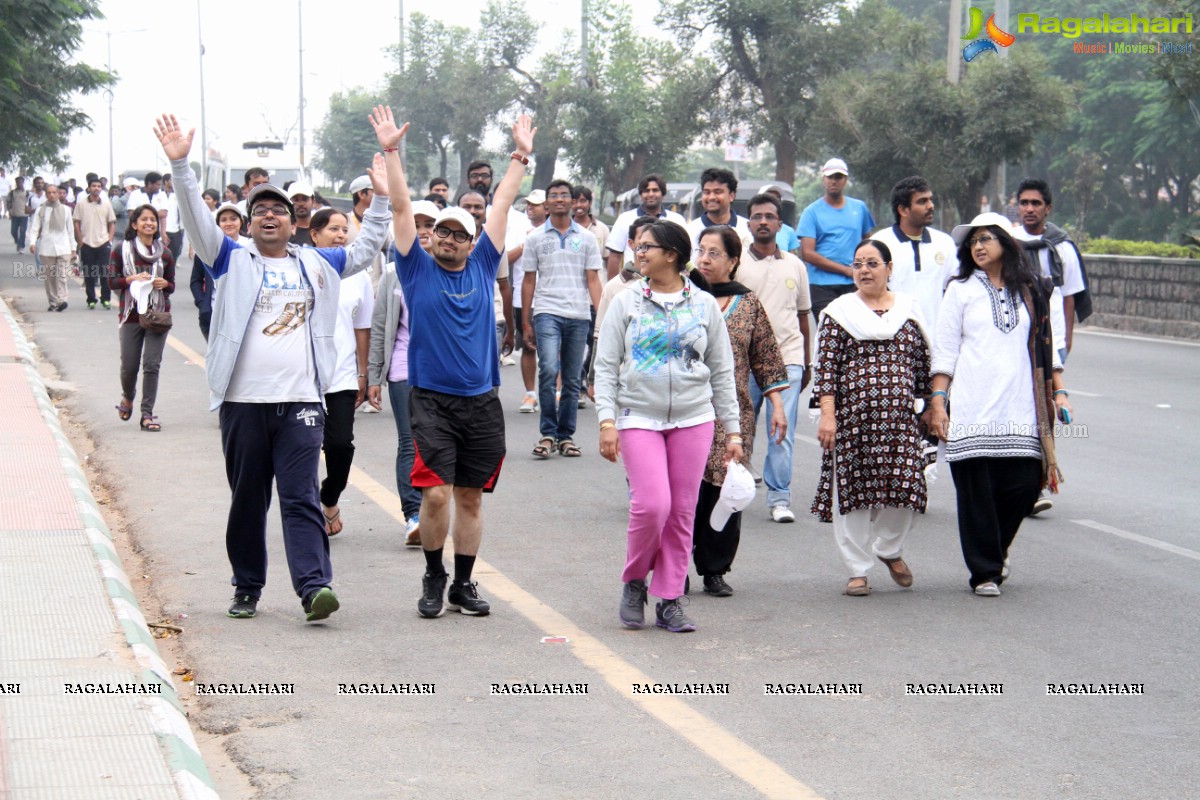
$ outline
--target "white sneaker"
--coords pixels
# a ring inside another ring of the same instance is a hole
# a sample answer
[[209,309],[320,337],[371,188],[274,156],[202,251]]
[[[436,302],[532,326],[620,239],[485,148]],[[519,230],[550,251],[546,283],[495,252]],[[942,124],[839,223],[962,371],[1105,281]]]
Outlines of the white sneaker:
[[793,523],[795,520],[795,516],[792,510],[788,506],[780,505],[771,507],[770,512],[771,519],[777,523]]
[[518,409],[520,413],[535,413],[538,406],[538,402],[534,395],[530,394],[526,394],[524,400]]
[[1036,516],[1041,513],[1049,510],[1053,508],[1053,501],[1044,495],[1039,497],[1033,506],[1030,516]]
[[512,366],[516,364],[516,362],[510,355],[506,355],[501,358],[500,362],[502,366]]
[[408,547],[421,547],[421,542],[419,528],[419,517],[415,516],[406,521],[406,534],[405,545]]
[[583,409],[587,408],[587,402],[584,396],[580,395],[577,405],[578,409]]
[[974,592],[977,596],[990,597],[997,597],[1001,595],[1000,587],[994,582],[988,581],[975,587]]
[[371,414],[380,413],[380,410],[376,408],[368,403],[363,403],[358,409],[363,413]]

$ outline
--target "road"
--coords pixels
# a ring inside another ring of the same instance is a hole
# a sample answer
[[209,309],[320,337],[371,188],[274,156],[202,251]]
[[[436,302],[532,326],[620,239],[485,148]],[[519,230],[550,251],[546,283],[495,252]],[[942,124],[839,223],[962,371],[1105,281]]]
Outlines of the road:
[[[917,578],[912,590],[898,590],[877,567],[870,598],[847,598],[831,530],[806,513],[820,467],[814,428],[802,421],[794,478],[796,525],[772,524],[762,497],[745,516],[731,599],[692,595],[688,611],[700,627],[693,635],[623,630],[616,621],[627,509],[623,470],[596,455],[597,422],[591,409],[580,416],[581,459],[536,461],[537,415],[517,415],[521,391],[516,367],[502,370],[509,454],[497,491],[485,500],[485,535],[477,577],[493,615],[422,620],[414,611],[424,564],[419,551],[405,548],[394,482],[395,428],[390,413],[357,416],[355,472],[342,504],[346,530],[332,541],[336,588],[344,606],[327,624],[306,625],[285,571],[277,513],[269,521],[272,567],[256,620],[229,620],[224,613],[232,594],[223,543],[228,498],[215,414],[209,413],[201,359],[204,348],[185,286],[176,292],[175,325],[164,360],[158,406],[163,432],[146,434],[112,410],[119,396],[116,311],[88,311],[74,282],[68,311],[48,314],[41,285],[8,246],[0,290],[26,317],[43,357],[55,363],[69,393],[61,403],[96,441],[92,455],[141,549],[157,603],[145,615],[184,618],[186,659],[199,683],[294,683],[294,696],[196,698],[189,702],[198,736],[219,738],[263,798],[617,798],[636,794],[658,798],[1143,798],[1200,794],[1193,763],[1200,741],[1195,718],[1200,642],[1193,633],[1200,592],[1200,481],[1199,346],[1081,332],[1067,369],[1073,404],[1087,434],[1059,444],[1066,482],[1052,512],[1024,524],[1013,551],[1013,575],[996,601],[970,595],[959,548],[950,475],[932,485],[930,507],[910,537],[906,556]],[[1142,684],[1143,695],[1048,696],[1047,683]],[[343,683],[434,684],[436,693],[362,697],[338,694]],[[492,684],[587,684],[586,695],[493,695]],[[727,695],[635,695],[634,683],[728,685]],[[905,692],[908,684],[1002,684],[1002,694],[945,696]],[[768,695],[766,684],[861,684],[856,695]]]

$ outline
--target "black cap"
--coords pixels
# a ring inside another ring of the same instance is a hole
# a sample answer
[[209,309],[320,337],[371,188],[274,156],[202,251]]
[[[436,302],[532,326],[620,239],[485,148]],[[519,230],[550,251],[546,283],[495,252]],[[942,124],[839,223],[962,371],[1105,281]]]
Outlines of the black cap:
[[268,183],[256,185],[249,193],[246,200],[246,208],[247,216],[250,216],[253,206],[257,201],[265,196],[274,198],[279,200],[288,208],[290,218],[294,221],[295,215],[293,203],[284,191]]

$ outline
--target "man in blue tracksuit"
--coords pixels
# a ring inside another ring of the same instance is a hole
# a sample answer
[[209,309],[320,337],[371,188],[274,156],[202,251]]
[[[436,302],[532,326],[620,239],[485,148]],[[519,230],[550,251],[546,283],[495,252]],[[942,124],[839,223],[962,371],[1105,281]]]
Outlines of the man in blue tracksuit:
[[213,410],[219,409],[222,444],[232,497],[225,538],[236,594],[227,615],[237,618],[253,617],[267,574],[266,521],[273,479],[278,489],[286,554],[293,585],[310,622],[326,618],[340,607],[333,589],[329,547],[316,488],[325,414],[323,400],[334,371],[334,340],[340,280],[369,266],[383,243],[389,218],[386,175],[381,155],[370,172],[376,195],[352,248],[303,248],[290,244],[296,216],[287,193],[269,184],[256,185],[246,200],[252,243],[244,246],[223,235],[203,202],[187,159],[195,130],[184,133],[173,115],[161,117],[155,131],[173,170],[182,225],[215,287],[206,368]]

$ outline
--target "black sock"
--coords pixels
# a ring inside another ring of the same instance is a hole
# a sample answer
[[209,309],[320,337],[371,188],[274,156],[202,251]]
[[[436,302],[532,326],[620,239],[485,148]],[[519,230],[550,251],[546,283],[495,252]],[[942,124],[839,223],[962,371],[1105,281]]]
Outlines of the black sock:
[[456,553],[454,557],[454,583],[466,583],[470,581],[471,575],[476,558],[474,555],[465,555]]
[[427,573],[434,575],[446,575],[443,560],[443,547],[436,550],[423,550],[427,564]]

